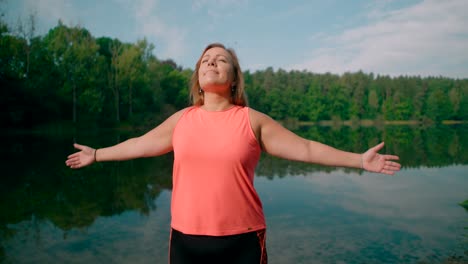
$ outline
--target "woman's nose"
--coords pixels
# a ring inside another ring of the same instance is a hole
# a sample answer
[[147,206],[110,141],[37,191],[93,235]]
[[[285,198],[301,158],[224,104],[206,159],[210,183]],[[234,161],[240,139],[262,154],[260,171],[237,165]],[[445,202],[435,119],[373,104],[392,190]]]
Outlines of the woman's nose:
[[209,66],[215,66],[215,60],[210,60],[208,63]]

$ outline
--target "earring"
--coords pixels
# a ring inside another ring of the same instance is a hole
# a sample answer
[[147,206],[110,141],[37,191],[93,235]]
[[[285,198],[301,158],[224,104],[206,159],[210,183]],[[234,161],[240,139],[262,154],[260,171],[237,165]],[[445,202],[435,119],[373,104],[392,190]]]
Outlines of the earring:
[[201,95],[203,91],[200,87],[198,93]]
[[231,90],[231,91],[234,96],[235,93],[235,89],[236,91],[235,86],[236,85],[232,85]]

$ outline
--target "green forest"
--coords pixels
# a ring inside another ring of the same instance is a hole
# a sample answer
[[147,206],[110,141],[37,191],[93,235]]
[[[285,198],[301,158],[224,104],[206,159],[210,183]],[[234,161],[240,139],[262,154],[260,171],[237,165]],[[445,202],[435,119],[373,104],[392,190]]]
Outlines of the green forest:
[[[78,26],[69,26],[60,21],[47,34],[40,36],[35,34],[35,17],[31,17],[14,28],[0,20],[0,89],[1,120],[10,128],[32,129],[65,125],[93,127],[151,127],[177,110],[189,105],[189,82],[193,69],[185,69],[171,60],[157,59],[158,49],[144,38],[132,44],[107,37],[95,37],[85,28]],[[401,121],[422,123],[461,122],[468,120],[468,79],[456,79],[439,76],[424,77],[416,76],[404,76],[394,77],[361,72],[338,74],[318,74],[306,71],[288,71],[270,68],[253,72],[244,71],[249,106],[270,115],[277,120],[309,123],[322,121],[360,123],[364,121],[378,124]]]

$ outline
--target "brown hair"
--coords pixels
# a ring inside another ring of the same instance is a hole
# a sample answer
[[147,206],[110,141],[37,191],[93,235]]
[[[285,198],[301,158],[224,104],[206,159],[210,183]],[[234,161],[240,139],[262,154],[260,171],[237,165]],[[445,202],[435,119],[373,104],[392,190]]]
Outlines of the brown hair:
[[243,74],[241,70],[237,56],[234,50],[230,48],[226,48],[223,44],[219,43],[212,43],[207,46],[204,50],[197,62],[193,73],[191,78],[190,93],[190,99],[193,105],[199,106],[204,104],[204,99],[203,92],[200,93],[201,89],[198,76],[201,62],[203,56],[209,49],[217,47],[222,48],[227,51],[230,55],[233,68],[235,85],[233,86],[233,90],[231,94],[232,102],[233,104],[243,106],[247,106],[247,98],[245,94],[244,83],[244,79]]

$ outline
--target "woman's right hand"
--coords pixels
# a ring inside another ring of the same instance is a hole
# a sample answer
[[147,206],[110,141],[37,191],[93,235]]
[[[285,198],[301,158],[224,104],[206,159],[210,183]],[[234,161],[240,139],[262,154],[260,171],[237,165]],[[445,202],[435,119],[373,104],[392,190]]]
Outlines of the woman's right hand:
[[73,154],[69,155],[66,161],[66,165],[73,169],[76,169],[84,167],[89,165],[95,162],[95,153],[96,149],[84,145],[80,145],[75,143],[74,146],[75,148],[80,150],[80,151]]

